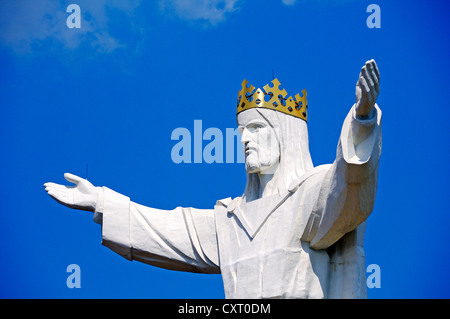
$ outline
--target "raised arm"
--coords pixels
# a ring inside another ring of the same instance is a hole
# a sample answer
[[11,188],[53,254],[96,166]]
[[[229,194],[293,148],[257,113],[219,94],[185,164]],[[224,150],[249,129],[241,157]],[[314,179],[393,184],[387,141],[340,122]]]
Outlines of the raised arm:
[[369,60],[362,69],[356,87],[356,102],[348,114],[344,122],[337,150],[336,159],[324,179],[318,200],[312,216],[311,227],[306,230],[302,237],[303,240],[310,242],[310,246],[315,249],[326,249],[347,233],[353,230],[368,218],[373,209],[376,195],[379,159],[381,154],[382,135],[381,130],[381,111],[375,103],[379,93],[379,72],[374,60]]

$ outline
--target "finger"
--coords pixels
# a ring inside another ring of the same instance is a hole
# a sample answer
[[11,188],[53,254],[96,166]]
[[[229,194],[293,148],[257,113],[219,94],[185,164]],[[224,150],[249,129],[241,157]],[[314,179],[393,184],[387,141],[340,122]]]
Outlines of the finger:
[[75,184],[77,184],[82,180],[84,179],[82,178],[70,173],[65,173],[64,176],[66,180]]
[[370,91],[368,92],[371,100],[376,100],[378,93],[376,89],[376,83],[377,79],[376,78],[374,79],[373,75],[371,71],[372,65],[370,61],[367,61],[362,70],[363,75],[366,81],[369,86]]
[[49,195],[55,199],[57,198],[57,193],[54,191],[49,191],[47,192],[48,194]]
[[68,192],[69,190],[74,188],[74,186],[68,186],[56,184],[52,183],[51,185],[49,182],[45,188],[45,189],[48,193],[49,191],[64,192]]
[[374,100],[376,92],[375,91],[374,81],[373,80],[369,73],[367,66],[363,67],[362,72],[364,78],[369,87],[368,95],[371,100]]
[[[372,75],[372,78],[374,78],[375,89],[377,96],[378,96],[380,89],[380,83],[379,72],[378,72],[376,64],[374,60],[371,60],[370,67]],[[376,78],[376,82],[375,80]]]
[[374,86],[378,95],[379,84],[379,80],[377,75],[376,74],[373,63],[369,63],[368,66],[368,71],[371,76],[374,83]]
[[373,80],[374,84],[375,84],[380,81],[379,80],[377,74],[376,75],[374,64],[370,62],[371,63],[366,63],[366,65],[367,69]]
[[51,182],[47,182],[49,183],[45,183],[44,186],[45,187],[53,187],[58,188],[56,187],[64,186],[62,185]]
[[46,188],[46,191],[49,195],[58,197],[59,198],[68,198],[69,196],[67,191],[59,189],[50,188]]
[[52,187],[46,187],[45,190],[47,193],[51,192],[56,191],[56,189]]
[[367,64],[362,68],[361,74],[362,72],[362,75],[365,79],[370,88],[374,87],[374,82],[369,72],[369,70]]
[[48,194],[58,198],[61,199],[66,199],[66,200],[70,198],[74,188],[76,187],[71,187],[62,185],[58,185],[56,184],[57,187],[52,187],[50,186],[46,187],[46,190]]
[[55,186],[48,186],[44,189],[49,193],[52,193],[53,195],[62,196],[67,196],[67,194],[75,187],[70,187],[62,185],[55,184]]
[[358,83],[359,87],[361,88],[363,92],[368,93],[370,90],[368,85],[365,79],[362,75],[362,73],[358,81]]
[[376,74],[374,70],[373,64],[369,62],[367,62],[365,66],[367,70],[368,73],[373,81],[374,85],[377,81],[378,83],[378,79]]
[[374,70],[375,72],[379,83],[380,81],[380,73],[377,65],[374,59],[372,59],[371,62],[372,66],[373,64]]

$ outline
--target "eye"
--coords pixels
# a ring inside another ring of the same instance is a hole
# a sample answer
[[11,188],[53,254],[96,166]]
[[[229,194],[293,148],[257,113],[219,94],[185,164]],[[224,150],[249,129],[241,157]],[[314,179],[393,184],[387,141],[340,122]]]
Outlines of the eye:
[[258,132],[260,128],[260,127],[253,125],[252,125],[247,128],[250,132],[255,133],[253,132]]
[[249,126],[249,130],[254,131],[252,132],[257,132],[264,128],[265,126],[261,124],[258,123],[254,123],[256,124],[251,124],[253,125]]

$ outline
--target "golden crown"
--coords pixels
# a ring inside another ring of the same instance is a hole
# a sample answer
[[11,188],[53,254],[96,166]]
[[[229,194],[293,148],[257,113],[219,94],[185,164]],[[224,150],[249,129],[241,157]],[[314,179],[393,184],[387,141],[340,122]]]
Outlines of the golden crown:
[[252,108],[266,108],[281,112],[307,121],[307,94],[306,89],[302,90],[302,96],[297,93],[294,98],[291,96],[286,99],[287,93],[285,89],[279,90],[280,82],[276,78],[272,82],[272,87],[268,84],[261,89],[260,88],[256,89],[253,85],[248,86],[248,81],[244,79],[241,90],[238,94],[237,105],[237,114],[245,110]]

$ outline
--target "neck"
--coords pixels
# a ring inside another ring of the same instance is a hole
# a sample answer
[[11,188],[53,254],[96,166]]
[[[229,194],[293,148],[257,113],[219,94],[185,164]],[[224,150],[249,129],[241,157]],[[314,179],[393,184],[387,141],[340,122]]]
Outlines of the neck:
[[258,198],[261,198],[266,196],[270,196],[278,192],[278,188],[275,182],[274,175],[274,173],[268,173],[270,174],[264,173],[258,173],[257,176],[258,176],[259,186],[259,191]]
[[247,190],[251,192],[246,192],[246,201],[251,201],[276,194],[278,191],[279,186],[277,181],[276,172],[279,165],[275,165],[261,172],[254,173],[254,177],[253,182],[257,184],[255,186],[254,184]]

